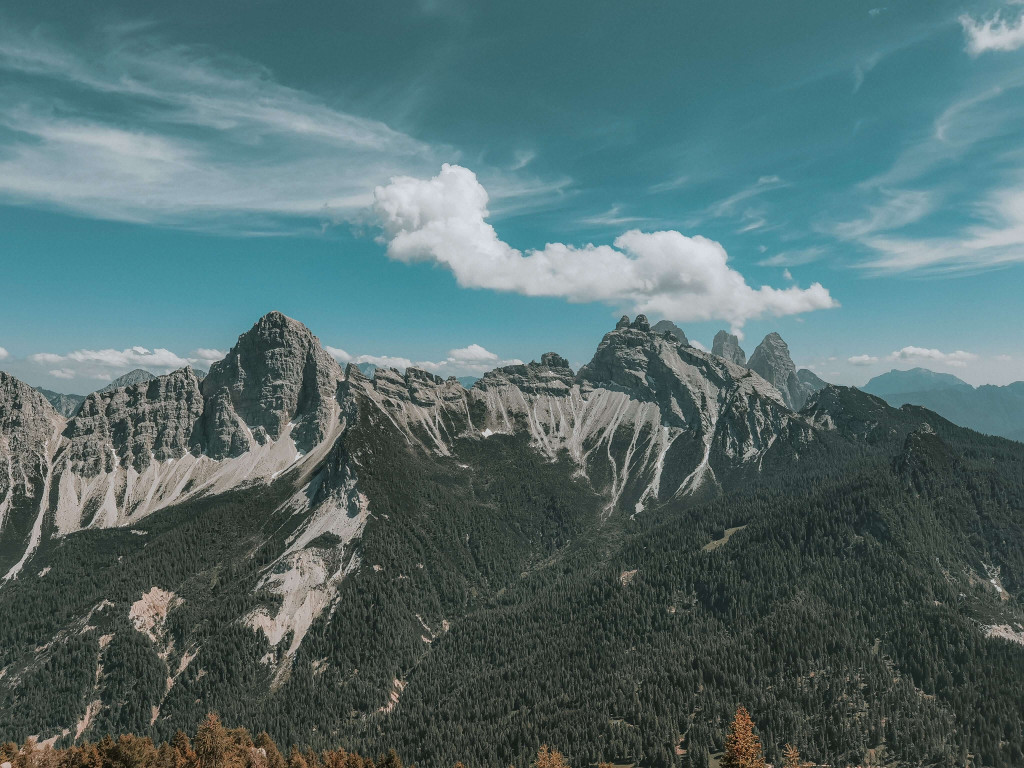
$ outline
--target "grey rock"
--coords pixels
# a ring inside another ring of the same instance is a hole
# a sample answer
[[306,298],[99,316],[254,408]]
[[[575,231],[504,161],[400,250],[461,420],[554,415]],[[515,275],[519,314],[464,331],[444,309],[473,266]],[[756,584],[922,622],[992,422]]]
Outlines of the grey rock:
[[628,315],[623,315],[617,323],[614,330],[620,330],[624,328],[628,328],[630,325],[630,321]]
[[289,421],[295,423],[292,436],[300,450],[307,450],[324,439],[329,431],[332,419],[337,410],[336,395],[342,372],[336,361],[322,349],[318,339],[302,324],[277,311],[264,316],[247,332],[241,335],[224,360],[214,363],[202,383],[202,394],[216,405],[204,416],[201,431],[206,440],[207,454],[215,458],[224,457],[228,446],[235,450],[246,441],[247,434],[224,434],[223,430],[235,431],[262,427],[272,440],[279,439]]
[[747,365],[745,352],[739,345],[738,337],[723,330],[719,330],[714,337],[712,349],[713,354],[737,365],[745,367]]
[[111,390],[95,392],[87,396],[75,417],[68,422],[63,434],[69,443],[66,453],[71,471],[83,477],[112,472],[116,465],[133,468],[141,474],[152,462],[179,458],[189,452],[194,425],[203,413],[204,405],[198,380],[191,368],[187,367],[169,374]]
[[86,397],[85,395],[69,394],[60,393],[40,387],[35,388],[47,399],[57,412],[66,418],[73,416],[77,411]]
[[650,331],[651,327],[647,317],[643,314],[638,314],[630,326],[632,329],[643,331]]
[[154,374],[142,369],[135,369],[117,378],[96,392],[103,393],[110,392],[115,390],[133,385],[150,381],[157,378]]
[[659,333],[671,335],[677,341],[686,346],[691,346],[684,332],[674,323],[668,320],[660,320],[652,326],[652,330]]
[[[26,493],[31,483],[40,478],[44,472],[47,459],[47,444],[54,435],[55,425],[61,424],[61,417],[41,393],[18,379],[0,370],[0,504],[15,487]],[[0,515],[0,528],[4,519]]]
[[760,375],[776,388],[790,408],[797,411],[803,408],[810,396],[824,387],[825,383],[808,370],[804,375],[803,380],[798,375],[787,344],[778,333],[773,332],[767,335],[751,356],[748,367]]

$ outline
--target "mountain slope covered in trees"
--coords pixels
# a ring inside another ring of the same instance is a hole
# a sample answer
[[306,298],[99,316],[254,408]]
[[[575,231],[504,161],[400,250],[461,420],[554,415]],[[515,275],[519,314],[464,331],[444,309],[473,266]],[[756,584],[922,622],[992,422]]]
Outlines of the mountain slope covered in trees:
[[[816,762],[853,766],[875,758],[891,764],[1015,766],[1024,758],[1024,611],[1024,446],[962,429],[919,407],[897,408],[858,390],[826,386],[797,413],[759,375],[657,333],[637,319],[607,334],[593,361],[576,375],[558,355],[487,374],[469,391],[420,371],[331,372],[307,338],[275,319],[273,337],[296,344],[294,406],[266,409],[230,380],[220,395],[226,368],[212,370],[191,410],[207,435],[247,434],[241,425],[268,425],[263,451],[300,432],[291,423],[318,413],[305,456],[245,482],[184,493],[161,508],[60,535],[46,513],[37,546],[0,593],[0,740],[55,737],[63,744],[108,733],[136,732],[167,740],[211,710],[284,743],[335,746],[375,755],[391,747],[420,766],[526,764],[543,741],[558,745],[575,765],[603,760],[703,767],[723,746],[727,725],[740,702],[751,708],[769,758],[779,762],[788,740]],[[152,458],[161,469],[192,460],[220,478],[247,454],[213,460],[205,453]],[[155,398],[196,391],[183,389],[147,382]]]

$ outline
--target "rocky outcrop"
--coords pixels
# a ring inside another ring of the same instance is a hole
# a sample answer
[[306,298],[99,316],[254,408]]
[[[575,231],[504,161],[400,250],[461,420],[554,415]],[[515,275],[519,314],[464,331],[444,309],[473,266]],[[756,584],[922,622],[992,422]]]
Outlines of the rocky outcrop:
[[746,366],[746,356],[744,351],[739,345],[738,337],[723,330],[719,330],[716,334],[713,340],[712,354],[740,366]]
[[107,393],[122,388],[154,380],[157,376],[143,369],[135,369],[117,378],[96,392],[101,393]]
[[68,444],[64,452],[71,471],[84,477],[113,472],[116,466],[129,466],[141,474],[152,462],[180,458],[189,452],[193,429],[203,412],[204,405],[198,381],[191,368],[187,367],[170,374],[120,388],[95,392],[86,398],[76,416],[68,424],[64,432]]
[[678,342],[686,346],[691,346],[684,332],[673,322],[666,320],[661,320],[653,325],[651,330],[660,334],[668,334]]
[[779,391],[787,405],[794,410],[801,410],[810,393],[800,381],[786,343],[778,333],[772,332],[765,337],[751,356],[748,367],[770,383]]
[[0,577],[15,575],[28,555],[39,544],[46,508],[52,459],[64,421],[41,393],[17,379],[0,370],[0,546]]
[[68,419],[75,414],[85,399],[85,395],[69,394],[60,393],[40,387],[35,388],[41,393],[60,415]]
[[263,316],[248,332],[242,334],[224,359],[212,365],[201,386],[203,395],[217,404],[205,417],[201,430],[207,441],[207,453],[214,458],[224,458],[244,444],[261,443],[264,432],[271,441],[280,438],[287,428],[299,449],[307,451],[324,439],[337,415],[336,392],[342,373],[337,363],[322,349],[317,338],[302,324],[277,311]]

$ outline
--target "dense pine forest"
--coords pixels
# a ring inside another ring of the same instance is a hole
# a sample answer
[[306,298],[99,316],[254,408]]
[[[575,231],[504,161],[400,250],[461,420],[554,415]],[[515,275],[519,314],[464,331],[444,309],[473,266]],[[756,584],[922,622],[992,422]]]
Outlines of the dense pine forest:
[[[831,418],[836,428],[815,441],[769,455],[759,477],[722,478],[721,494],[667,501],[639,515],[605,513],[602,498],[564,461],[548,462],[514,434],[458,443],[455,456],[439,459],[417,455],[366,408],[343,444],[363,464],[360,482],[375,511],[357,550],[363,567],[344,580],[335,607],[313,625],[293,656],[286,641],[274,646],[239,618],[280,598],[259,589],[261,569],[274,559],[298,521],[279,509],[290,491],[286,477],[257,493],[243,490],[180,504],[127,529],[85,531],[46,545],[32,562],[37,578],[11,581],[0,592],[0,739],[23,743],[30,735],[54,736],[65,747],[111,733],[141,733],[145,751],[184,766],[166,745],[210,710],[280,743],[322,750],[339,744],[366,756],[391,750],[423,767],[528,765],[543,743],[557,745],[571,765],[636,764],[658,768],[713,765],[739,703],[749,706],[769,762],[782,765],[788,742],[817,765],[929,765],[1010,768],[1024,764],[1024,648],[1011,637],[1024,618],[1024,445],[963,430],[922,409],[896,409],[856,391],[833,388],[816,401],[806,418]],[[134,628],[126,608],[155,585],[177,596],[163,623],[150,637]]]

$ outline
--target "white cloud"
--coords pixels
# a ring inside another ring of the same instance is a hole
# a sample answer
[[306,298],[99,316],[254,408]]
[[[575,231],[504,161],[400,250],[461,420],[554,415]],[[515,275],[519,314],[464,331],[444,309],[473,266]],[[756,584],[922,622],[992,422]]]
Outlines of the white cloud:
[[368,363],[383,368],[395,368],[401,370],[411,367],[422,367],[413,363],[409,358],[384,355],[359,355],[350,360],[356,364]]
[[965,367],[967,363],[977,358],[976,354],[960,350],[948,353],[944,353],[937,349],[925,348],[913,346],[907,346],[890,354],[887,358],[892,361],[929,362],[937,363],[955,367]]
[[978,20],[966,14],[959,18],[966,40],[966,51],[973,57],[989,51],[1013,51],[1024,46],[1024,14],[1019,14],[1015,20],[1007,20],[998,14],[983,20]]
[[498,367],[516,364],[521,364],[521,360],[515,359],[503,360],[499,356],[480,345],[474,343],[462,348],[451,349],[443,360],[437,361],[422,360],[416,361],[406,357],[386,355],[363,354],[354,356],[340,348],[325,346],[324,349],[342,364],[352,363],[357,364],[367,363],[383,368],[394,368],[401,370],[411,367],[422,369],[439,375],[454,376],[473,374],[480,374]]
[[[170,45],[138,27],[107,30],[102,49],[95,50],[24,33],[9,25],[0,27],[0,81],[6,82],[0,97],[0,200],[60,208],[91,217],[258,234],[275,234],[309,228],[316,223],[356,217],[369,204],[372,187],[399,173],[427,172],[455,153],[450,148],[436,147],[275,80],[269,72],[253,62],[183,45]],[[560,194],[566,182],[543,182],[495,171],[495,188],[513,200],[528,190],[536,200]],[[32,85],[18,85],[29,75]]]
[[479,363],[484,362],[489,363],[498,360],[498,355],[486,349],[480,345],[474,343],[466,347],[457,349],[453,349],[449,351],[448,356],[450,360],[468,363]]
[[215,349],[202,348],[195,350],[191,357],[182,357],[164,348],[151,349],[141,346],[134,346],[123,350],[109,349],[92,350],[88,349],[75,350],[66,354],[38,353],[28,356],[27,362],[41,366],[58,366],[48,370],[49,375],[62,379],[83,378],[103,380],[112,379],[132,369],[141,368],[158,375],[164,374],[197,363],[208,364],[212,361],[222,359],[224,354]]
[[383,230],[389,258],[405,262],[427,261],[449,268],[460,286],[514,292],[530,296],[560,297],[572,302],[600,302],[681,321],[724,319],[738,332],[748,319],[765,315],[789,315],[838,306],[824,287],[816,283],[807,288],[751,288],[740,273],[727,266],[728,255],[720,244],[700,236],[688,237],[677,231],[643,232],[634,229],[618,237],[613,244],[575,246],[551,242],[542,249],[524,253],[502,241],[488,222],[488,194],[471,170],[446,163],[437,177],[427,180],[401,176],[376,189],[374,208]]
[[8,358],[9,357],[9,353],[5,348],[1,347],[0,347],[0,360],[4,360]]
[[794,279],[792,274],[788,268],[784,268],[782,275],[787,281],[793,281]]
[[880,361],[878,357],[863,354],[854,356],[848,358],[847,362],[853,365],[860,366],[865,366],[874,364]]
[[221,360],[226,356],[225,352],[216,349],[204,348],[198,348],[192,352],[192,356],[196,361],[211,362],[216,362]]
[[328,345],[324,345],[323,349],[337,361],[342,364],[345,364],[352,361],[352,357],[348,352],[343,349],[334,347]]
[[705,345],[698,341],[694,339],[689,339],[690,345],[699,350],[704,352],[708,352],[710,351]]

